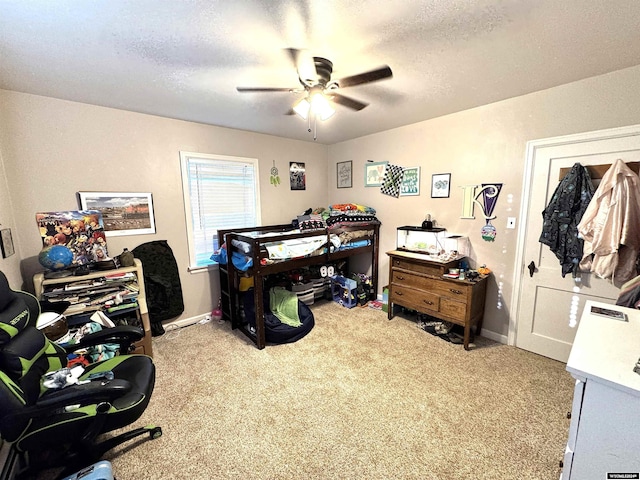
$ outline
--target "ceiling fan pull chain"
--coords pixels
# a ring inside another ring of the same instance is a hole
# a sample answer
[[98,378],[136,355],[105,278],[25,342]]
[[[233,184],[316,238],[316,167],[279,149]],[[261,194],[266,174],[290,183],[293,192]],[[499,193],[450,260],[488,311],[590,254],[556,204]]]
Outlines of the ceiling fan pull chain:
[[315,114],[313,115],[314,119],[314,141],[318,140],[317,139],[317,118]]

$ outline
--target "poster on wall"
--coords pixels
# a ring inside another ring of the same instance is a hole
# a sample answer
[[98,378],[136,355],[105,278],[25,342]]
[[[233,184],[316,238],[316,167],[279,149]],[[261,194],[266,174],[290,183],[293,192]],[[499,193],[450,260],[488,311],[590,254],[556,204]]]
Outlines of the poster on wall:
[[297,162],[290,162],[290,190],[305,190],[306,188],[305,163]]
[[385,173],[383,179],[380,189],[381,193],[398,198],[400,194],[401,185],[403,180],[404,170],[403,166],[388,164],[385,169]]
[[420,196],[420,167],[405,167],[403,170],[403,174],[402,181],[400,187],[400,196]]
[[73,254],[72,264],[75,266],[84,265],[109,259],[102,215],[99,211],[93,210],[86,211],[72,211],[44,212],[36,213],[36,220],[42,241],[43,247],[58,245],[66,246]]
[[380,162],[374,162],[369,159],[365,165],[364,179],[365,187],[377,187],[381,186],[385,171],[388,161]]

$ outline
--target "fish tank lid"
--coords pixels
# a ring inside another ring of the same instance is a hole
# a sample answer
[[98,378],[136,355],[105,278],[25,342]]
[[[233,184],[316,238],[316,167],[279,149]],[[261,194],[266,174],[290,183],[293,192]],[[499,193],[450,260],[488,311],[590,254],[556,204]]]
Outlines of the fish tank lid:
[[398,227],[397,230],[410,231],[435,232],[434,233],[442,232],[446,230],[446,228],[440,227],[436,227],[429,229],[422,228],[421,226],[401,226],[403,227]]

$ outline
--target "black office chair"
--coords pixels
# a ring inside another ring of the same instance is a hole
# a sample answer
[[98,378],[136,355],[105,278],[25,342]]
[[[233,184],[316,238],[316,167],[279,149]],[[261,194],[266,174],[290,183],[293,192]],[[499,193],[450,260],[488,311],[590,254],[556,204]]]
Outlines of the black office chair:
[[85,347],[110,343],[120,344],[120,352],[128,352],[131,344],[144,336],[141,329],[128,326],[106,329],[83,337],[81,343],[65,349],[50,341],[36,326],[41,306],[35,297],[25,292],[10,290],[5,274],[0,271],[0,437],[11,445],[11,451],[3,475],[14,475],[17,471],[17,477],[32,477],[35,471],[57,467],[66,467],[60,476],[66,476],[98,461],[109,449],[143,434],[155,439],[163,434],[160,427],[150,426],[136,429],[98,441],[100,435],[129,425],[138,419],[148,405],[155,383],[155,367],[151,358],[144,355],[120,355],[88,365],[78,380],[83,381],[104,372],[103,377],[81,384],[74,384],[61,389],[48,389],[43,384],[43,375],[66,367],[68,353]]

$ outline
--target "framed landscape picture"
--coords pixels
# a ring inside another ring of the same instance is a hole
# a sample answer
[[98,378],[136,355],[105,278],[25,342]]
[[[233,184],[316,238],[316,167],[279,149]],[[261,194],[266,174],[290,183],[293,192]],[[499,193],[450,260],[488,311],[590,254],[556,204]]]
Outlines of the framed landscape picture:
[[151,234],[156,233],[152,199],[152,193],[120,192],[78,192],[79,201],[81,210],[99,210],[102,214],[105,232],[112,236]]

